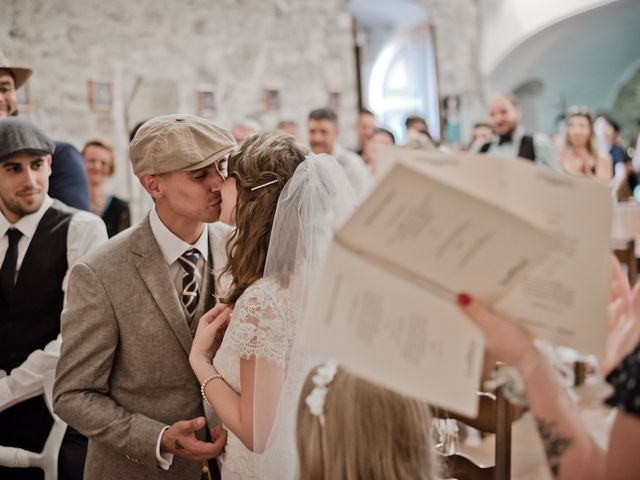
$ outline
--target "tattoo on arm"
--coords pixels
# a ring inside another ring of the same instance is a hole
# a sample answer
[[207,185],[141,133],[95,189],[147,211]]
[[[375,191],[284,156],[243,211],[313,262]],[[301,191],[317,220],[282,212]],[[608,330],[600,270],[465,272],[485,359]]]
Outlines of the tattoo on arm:
[[562,456],[573,443],[573,439],[557,432],[556,423],[551,421],[547,421],[543,419],[535,418],[538,430],[542,439],[548,464],[552,474],[553,478],[558,478],[560,470],[560,464]]
[[178,450],[183,450],[184,448],[181,444],[177,438],[175,441],[175,449]]

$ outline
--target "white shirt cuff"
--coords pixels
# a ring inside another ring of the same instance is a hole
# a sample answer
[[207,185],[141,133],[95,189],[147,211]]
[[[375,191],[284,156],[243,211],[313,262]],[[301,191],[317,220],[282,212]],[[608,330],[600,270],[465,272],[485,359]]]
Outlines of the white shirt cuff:
[[172,464],[174,456],[174,454],[170,453],[161,453],[160,448],[162,436],[166,430],[171,427],[167,426],[166,425],[160,433],[158,437],[156,448],[156,457],[158,464],[158,466],[164,470],[168,470]]
[[[0,412],[4,410],[10,406],[13,400],[13,396],[7,380],[9,378],[0,374]],[[1,372],[5,371],[0,371]]]

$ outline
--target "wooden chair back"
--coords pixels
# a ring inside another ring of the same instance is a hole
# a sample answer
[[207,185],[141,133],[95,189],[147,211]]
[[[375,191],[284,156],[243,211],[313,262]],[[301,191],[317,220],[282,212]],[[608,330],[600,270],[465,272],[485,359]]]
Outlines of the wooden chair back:
[[479,412],[476,418],[470,418],[442,409],[433,409],[434,418],[448,418],[457,420],[482,432],[495,434],[495,460],[493,466],[484,466],[477,464],[474,460],[463,454],[459,453],[443,456],[445,467],[445,478],[453,478],[459,480],[509,480],[511,476],[511,431],[512,423],[516,416],[516,412],[513,405],[505,398],[500,389],[496,393],[478,392],[479,398]]
[[626,238],[622,239],[612,239],[612,245],[613,253],[621,264],[625,267],[629,280],[630,285],[633,287],[637,277],[637,262],[635,254],[635,240],[632,238]]

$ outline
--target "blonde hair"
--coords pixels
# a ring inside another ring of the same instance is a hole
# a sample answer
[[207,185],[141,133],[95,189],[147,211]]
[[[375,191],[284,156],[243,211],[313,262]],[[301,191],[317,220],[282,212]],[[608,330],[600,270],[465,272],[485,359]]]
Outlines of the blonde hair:
[[[305,160],[308,150],[297,144],[294,138],[288,135],[270,131],[262,131],[253,134],[236,150],[230,154],[228,161],[228,177],[235,179],[237,192],[236,215],[236,228],[226,245],[228,261],[224,271],[231,274],[233,281],[230,292],[221,301],[225,303],[235,303],[247,287],[262,277],[268,252],[270,236],[279,196],[285,184],[293,175],[298,165]],[[275,182],[262,188],[251,189],[268,183]],[[285,264],[284,269],[291,267]]]
[[569,139],[568,126],[570,119],[575,118],[583,118],[588,122],[590,133],[590,137],[587,142],[586,148],[592,158],[594,165],[600,155],[595,136],[592,117],[588,110],[584,107],[577,106],[575,107],[571,107],[567,112],[565,123],[566,127],[564,137],[565,143],[569,148],[573,147]]
[[109,144],[98,139],[94,139],[87,142],[84,146],[81,152],[84,158],[87,149],[90,147],[94,147],[101,148],[107,151],[110,157],[111,161],[109,172],[109,176],[113,176],[115,172],[115,161],[113,149]]
[[329,385],[324,406],[324,424],[320,424],[320,418],[312,414],[305,401],[315,386],[312,379],[316,372],[315,368],[306,378],[299,401],[297,419],[297,442],[299,465],[299,478],[306,480],[384,480],[431,480],[437,478],[436,454],[431,435],[431,413],[427,404],[377,385],[338,367],[335,377]]

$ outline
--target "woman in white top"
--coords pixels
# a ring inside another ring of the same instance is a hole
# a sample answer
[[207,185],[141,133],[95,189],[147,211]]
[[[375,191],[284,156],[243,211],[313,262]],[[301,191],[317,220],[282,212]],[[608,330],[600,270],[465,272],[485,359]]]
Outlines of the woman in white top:
[[[335,159],[327,155],[311,155],[290,136],[264,132],[253,134],[228,160],[229,175],[222,187],[222,209],[221,220],[237,227],[227,246],[229,262],[226,270],[232,276],[232,284],[219,305],[201,319],[189,359],[194,371],[203,386],[203,393],[211,404],[229,432],[225,453],[221,458],[222,479],[294,478],[296,466],[294,431],[297,396],[310,365],[304,350],[298,346],[297,335],[305,315],[310,282],[316,277],[335,228],[344,221],[355,205],[355,196],[342,169]],[[229,306],[233,306],[233,316],[229,321]],[[221,333],[226,326],[224,337],[220,343]]]

